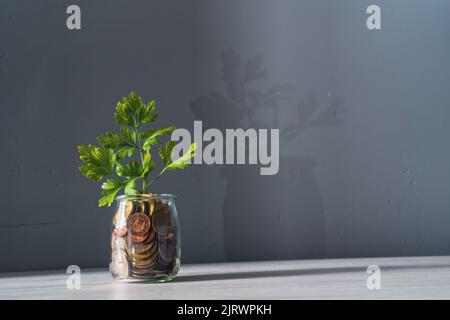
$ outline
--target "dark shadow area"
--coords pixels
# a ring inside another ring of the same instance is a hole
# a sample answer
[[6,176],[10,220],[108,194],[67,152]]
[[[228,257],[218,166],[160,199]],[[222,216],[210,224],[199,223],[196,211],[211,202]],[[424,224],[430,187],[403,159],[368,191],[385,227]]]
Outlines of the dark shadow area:
[[344,121],[338,117],[343,113],[343,98],[330,97],[326,106],[320,106],[314,93],[302,98],[296,98],[293,86],[289,84],[267,84],[267,70],[264,65],[263,55],[259,54],[243,61],[238,53],[232,47],[221,53],[222,71],[221,78],[224,84],[223,92],[214,91],[198,97],[190,103],[191,109],[198,120],[202,120],[204,128],[217,128],[223,131],[228,128],[259,129],[280,129],[280,150],[279,171],[276,175],[260,176],[260,165],[223,165],[222,175],[227,181],[223,207],[224,246],[226,261],[266,260],[308,258],[323,258],[325,242],[325,220],[321,194],[315,175],[316,162],[314,158],[300,155],[294,139],[308,128],[339,125]]
[[[240,272],[224,273],[197,275],[189,275],[183,276],[183,275],[176,277],[175,282],[190,282],[205,281],[228,280],[244,279],[261,278],[280,277],[301,276],[340,273],[358,272],[365,276],[366,272],[366,268],[360,267],[339,267],[335,268],[300,269],[275,270],[267,271],[258,271]],[[381,271],[412,270],[444,268],[450,268],[450,265],[428,265],[424,266],[419,265],[403,266],[380,266]]]

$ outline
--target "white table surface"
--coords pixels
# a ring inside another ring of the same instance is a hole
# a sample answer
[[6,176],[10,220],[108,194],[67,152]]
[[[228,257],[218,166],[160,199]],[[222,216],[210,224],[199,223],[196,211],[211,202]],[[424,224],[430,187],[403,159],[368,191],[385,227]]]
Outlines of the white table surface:
[[[403,257],[395,258],[304,260],[234,263],[201,264],[183,265],[175,282],[158,284],[138,283],[121,283],[114,281],[106,269],[81,269],[81,286],[80,290],[67,288],[66,281],[69,276],[64,270],[18,273],[0,273],[0,299],[450,299],[450,257]],[[369,265],[379,265],[381,272],[381,289],[368,290],[366,282],[369,276],[366,272]]]

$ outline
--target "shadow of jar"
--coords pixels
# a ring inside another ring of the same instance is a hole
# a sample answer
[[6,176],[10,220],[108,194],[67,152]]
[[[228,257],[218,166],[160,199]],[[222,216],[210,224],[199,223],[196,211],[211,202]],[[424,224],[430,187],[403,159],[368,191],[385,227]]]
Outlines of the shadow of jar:
[[260,176],[260,166],[232,166],[224,167],[222,173],[227,180],[227,185],[223,210],[225,255],[227,261],[238,261],[321,258],[324,254],[325,232],[325,221],[321,196],[314,172],[315,162],[313,158],[298,157],[280,159],[280,165],[278,174],[270,176]]

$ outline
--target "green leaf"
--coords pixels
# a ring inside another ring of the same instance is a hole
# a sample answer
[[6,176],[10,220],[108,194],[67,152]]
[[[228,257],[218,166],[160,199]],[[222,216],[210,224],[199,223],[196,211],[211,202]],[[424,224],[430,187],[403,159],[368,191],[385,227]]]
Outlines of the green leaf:
[[131,157],[134,153],[136,149],[135,147],[131,146],[126,146],[124,147],[119,149],[116,154],[117,159],[122,159],[126,157]]
[[96,181],[100,181],[105,177],[110,174],[110,171],[101,167],[91,164],[86,164],[79,167],[80,172],[87,178]]
[[133,178],[126,183],[125,188],[124,190],[126,195],[129,196],[136,195],[140,193],[138,189],[137,191],[137,182],[136,182],[138,178]]
[[121,126],[133,126],[134,124],[132,114],[127,106],[127,104],[122,102],[118,102],[116,108],[116,112],[114,113],[114,117],[117,123]]
[[126,126],[137,127],[142,124],[154,121],[158,116],[154,113],[155,107],[155,101],[153,100],[146,104],[143,102],[142,98],[135,93],[136,92],[131,92],[128,96],[123,98],[121,102],[117,102],[116,111],[114,115],[117,123],[122,126]]
[[149,129],[146,130],[141,133],[141,137],[144,141],[149,137],[155,132],[155,130]]
[[[174,126],[161,127],[157,130],[138,131],[140,125],[154,121],[158,117],[155,113],[155,100],[145,103],[134,91],[116,103],[114,115],[115,120],[120,127],[120,133],[108,132],[97,137],[100,146],[89,145],[85,146],[78,146],[78,151],[83,164],[79,168],[82,174],[88,178],[97,181],[107,180],[102,184],[102,197],[99,201],[99,206],[111,205],[120,190],[124,189],[125,195],[133,195],[145,192],[149,185],[155,182],[166,170],[183,169],[189,166],[189,160],[194,156],[195,144],[191,145],[189,151],[177,160],[172,161],[172,154],[175,146],[175,142],[170,141],[159,149],[159,153],[164,165],[163,169],[151,182],[147,181],[150,172],[154,170],[156,165],[150,153],[151,147],[161,144],[160,140],[161,136],[168,135],[174,130]],[[126,165],[121,162],[126,157],[132,158],[138,150],[139,151],[142,163],[132,160]],[[137,190],[137,184],[142,178],[142,190]]]
[[175,143],[174,141],[169,141],[167,144],[159,149],[159,154],[162,160],[166,170],[184,169],[189,167],[191,158],[195,157],[196,144],[192,143],[189,150],[184,154],[180,157],[174,161],[172,161],[172,154]]
[[147,177],[150,172],[154,169],[156,165],[154,161],[152,160],[151,159],[151,155],[149,151],[145,151],[147,152],[144,154],[143,163],[143,172],[142,176],[145,178]]
[[120,177],[124,177],[125,171],[126,170],[124,165],[118,161],[116,163],[116,174]]
[[147,130],[141,133],[141,137],[143,141],[143,148],[146,152],[148,150],[153,146],[161,143],[160,142],[157,138],[153,139],[150,139],[150,138],[155,132],[154,130],[150,129]]
[[140,164],[134,160],[132,160],[132,161],[125,166],[124,166],[118,162],[116,167],[116,171],[117,173],[120,177],[133,178],[138,178],[142,176],[144,171],[141,164]]
[[123,103],[126,104],[127,107],[133,115],[139,115],[144,105],[144,104],[141,97],[136,94],[135,92],[131,92],[128,96],[128,99],[124,97],[123,99]]
[[124,127],[124,126],[120,128],[120,130],[123,136],[123,140],[129,145],[132,146],[136,146],[137,144],[137,137],[136,132],[128,127]]
[[114,151],[111,149],[101,147],[97,147],[92,145],[86,146],[78,146],[78,151],[80,155],[80,159],[84,162],[84,165],[79,168],[82,173],[88,178],[97,181],[101,180],[108,175],[112,173],[115,164],[116,158]]
[[97,141],[105,148],[115,149],[119,147],[122,143],[122,138],[118,135],[114,133],[110,132],[109,132],[105,134],[97,137]]
[[144,124],[149,122],[153,122],[157,117],[158,116],[154,113],[155,107],[155,102],[156,101],[152,100],[146,105],[142,106],[141,113],[139,120],[139,123]]
[[80,159],[87,164],[93,164],[97,165],[102,166],[110,170],[113,168],[115,161],[115,155],[113,150],[108,148],[101,147],[97,147],[93,145],[83,146],[82,145],[77,147],[80,155]]
[[171,156],[173,149],[176,144],[174,141],[168,141],[165,145],[160,148],[158,152],[163,163],[166,168],[171,162]]
[[108,180],[104,182],[101,186],[102,189],[105,190],[115,190],[115,189],[123,187],[123,184],[115,179],[108,179]]
[[159,129],[155,131],[151,130],[149,130],[145,131],[142,135],[144,139],[143,148],[144,150],[148,150],[153,146],[159,144],[160,142],[157,138],[157,137],[171,133],[172,131],[176,129],[176,127],[174,126],[167,126]]
[[190,159],[194,157],[195,157],[196,143],[191,143],[190,147],[189,151],[188,151],[180,157],[174,161],[173,161],[165,168],[168,170],[183,169],[187,168],[191,166]]
[[110,179],[105,182],[101,186],[103,190],[102,192],[102,196],[103,196],[99,201],[98,203],[100,207],[105,206],[105,205],[110,206],[113,202],[115,200],[117,193],[125,186],[121,182],[114,179]]

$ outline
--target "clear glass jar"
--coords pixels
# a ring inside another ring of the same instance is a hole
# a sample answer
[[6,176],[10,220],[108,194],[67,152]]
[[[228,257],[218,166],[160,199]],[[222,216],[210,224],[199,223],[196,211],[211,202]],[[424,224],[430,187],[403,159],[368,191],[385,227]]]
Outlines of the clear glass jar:
[[179,270],[181,253],[180,242],[180,233],[176,207],[175,203],[176,197],[170,194],[144,194],[130,197],[120,195],[116,200],[116,209],[112,223],[112,232],[110,272],[115,279],[126,281],[148,281],[163,282],[172,280]]

